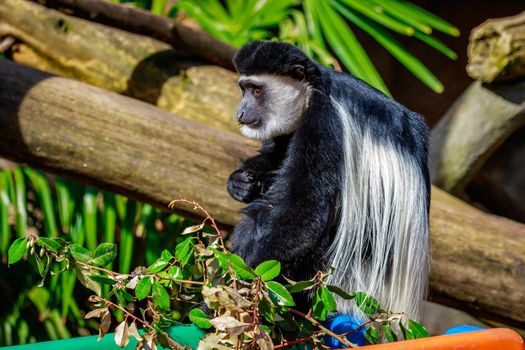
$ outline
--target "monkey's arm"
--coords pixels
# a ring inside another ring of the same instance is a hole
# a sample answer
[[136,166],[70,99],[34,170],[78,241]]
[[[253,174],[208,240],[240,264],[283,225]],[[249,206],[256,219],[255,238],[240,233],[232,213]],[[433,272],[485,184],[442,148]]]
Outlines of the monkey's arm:
[[288,136],[283,136],[263,142],[262,146],[259,152],[256,156],[247,159],[239,164],[237,168],[230,176],[227,182],[227,189],[232,198],[242,202],[249,203],[261,195],[270,185],[273,180],[273,173],[280,165],[285,154],[290,137]]

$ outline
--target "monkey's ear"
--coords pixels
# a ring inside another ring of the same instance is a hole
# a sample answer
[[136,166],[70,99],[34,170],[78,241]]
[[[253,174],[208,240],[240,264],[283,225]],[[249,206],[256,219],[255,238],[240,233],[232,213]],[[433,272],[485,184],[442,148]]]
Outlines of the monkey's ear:
[[295,64],[291,66],[290,70],[291,76],[297,79],[301,79],[302,80],[305,76],[305,66],[301,64]]

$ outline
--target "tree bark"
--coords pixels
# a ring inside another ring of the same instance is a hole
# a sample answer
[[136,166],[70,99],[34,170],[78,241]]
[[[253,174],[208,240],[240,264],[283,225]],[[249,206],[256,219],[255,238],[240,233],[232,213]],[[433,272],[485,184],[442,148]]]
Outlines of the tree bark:
[[54,8],[71,12],[76,16],[131,32],[148,36],[155,38],[171,45],[177,50],[195,55],[215,64],[231,70],[234,69],[232,59],[236,51],[233,47],[212,37],[207,33],[201,30],[187,26],[168,17],[158,16],[141,9],[132,8],[126,5],[112,3],[105,0],[44,0],[45,5]]
[[468,50],[468,60],[467,71],[472,78],[486,82],[492,82],[512,79],[525,76],[525,11],[520,14],[515,16],[488,20],[472,30]]
[[14,0],[1,0],[0,5],[0,37],[10,35],[21,41],[12,54],[15,61],[55,74],[72,78],[112,91],[127,95],[153,104],[186,118],[199,121],[224,130],[238,132],[238,127],[234,121],[234,111],[240,95],[238,89],[233,87],[237,77],[234,73],[222,68],[204,63],[175,51],[167,44],[148,37],[133,34],[106,26],[79,19],[28,1]]
[[[242,137],[181,118],[141,102],[78,82],[49,75],[5,60],[0,62],[0,86],[9,86],[9,89],[0,89],[0,128],[3,132],[0,142],[0,156],[82,180],[165,208],[170,200],[181,197],[197,201],[209,209],[218,221],[226,225],[234,225],[238,219],[240,205],[228,197],[225,188],[225,181],[240,159],[254,154],[255,148]],[[432,295],[441,302],[461,304],[461,308],[519,325],[525,325],[525,225],[484,213],[433,187],[431,210],[431,240],[432,250],[431,279]]]
[[525,80],[505,83],[489,86],[476,81],[462,94],[432,131],[430,142],[430,172],[433,183],[446,191],[456,195],[461,195],[467,185],[488,159],[511,134],[525,124]]

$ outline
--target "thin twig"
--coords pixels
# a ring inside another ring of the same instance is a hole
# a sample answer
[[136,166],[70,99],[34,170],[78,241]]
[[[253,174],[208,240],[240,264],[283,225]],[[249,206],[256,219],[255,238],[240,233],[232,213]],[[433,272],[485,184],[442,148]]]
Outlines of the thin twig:
[[292,309],[288,309],[291,310],[289,311],[307,320],[315,326],[322,330],[327,334],[333,337],[346,346],[349,347],[353,348],[358,347],[357,345],[351,342],[347,339],[333,332],[329,329],[325,327],[316,320],[309,315],[303,313],[297,310]]
[[221,232],[216,223],[214,218],[210,215],[208,211],[197,202],[184,199],[177,199],[172,201],[171,201],[168,206],[168,207],[173,210],[177,203],[184,203],[189,204],[194,206],[194,210],[198,209],[199,210],[204,213],[206,217],[205,218],[202,222],[203,225],[206,221],[209,221],[211,226],[214,228],[220,241],[220,245],[224,250],[225,248],[223,237]]

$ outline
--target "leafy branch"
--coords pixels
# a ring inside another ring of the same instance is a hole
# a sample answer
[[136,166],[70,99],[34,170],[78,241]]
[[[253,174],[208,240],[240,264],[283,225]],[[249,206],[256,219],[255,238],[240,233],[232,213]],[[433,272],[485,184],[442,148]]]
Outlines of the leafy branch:
[[[171,209],[180,204],[189,204],[204,214],[205,218],[200,224],[188,227],[181,233],[185,237],[172,252],[164,250],[159,258],[148,267],[139,266],[129,274],[115,272],[108,268],[116,257],[116,244],[102,242],[93,252],[77,244],[68,243],[61,239],[40,237],[34,233],[18,239],[10,246],[8,259],[10,264],[16,263],[27,253],[27,259],[33,261],[44,281],[50,271],[54,274],[74,268],[80,282],[95,293],[89,299],[94,308],[85,318],[100,318],[99,339],[110,330],[112,310],[120,312],[123,318],[115,329],[115,343],[120,346],[126,346],[132,336],[138,340],[138,349],[155,349],[158,344],[173,349],[186,349],[183,345],[173,339],[163,330],[168,326],[192,323],[208,332],[200,342],[199,349],[284,349],[297,344],[308,343],[319,349],[328,349],[323,337],[330,336],[346,347],[357,347],[347,339],[347,335],[365,328],[367,342],[373,344],[382,341],[392,341],[428,336],[423,326],[411,320],[403,313],[393,313],[382,310],[377,300],[361,292],[348,293],[325,282],[328,273],[320,272],[308,281],[292,281],[281,275],[281,264],[275,260],[266,261],[254,268],[247,265],[242,258],[228,251],[222,234],[213,217],[197,202],[180,199],[169,204]],[[350,332],[339,334],[322,323],[337,311],[335,296],[354,301],[369,318]],[[312,304],[306,313],[295,308],[296,302],[293,296],[312,292]],[[142,327],[142,334],[138,332],[137,323]]]

